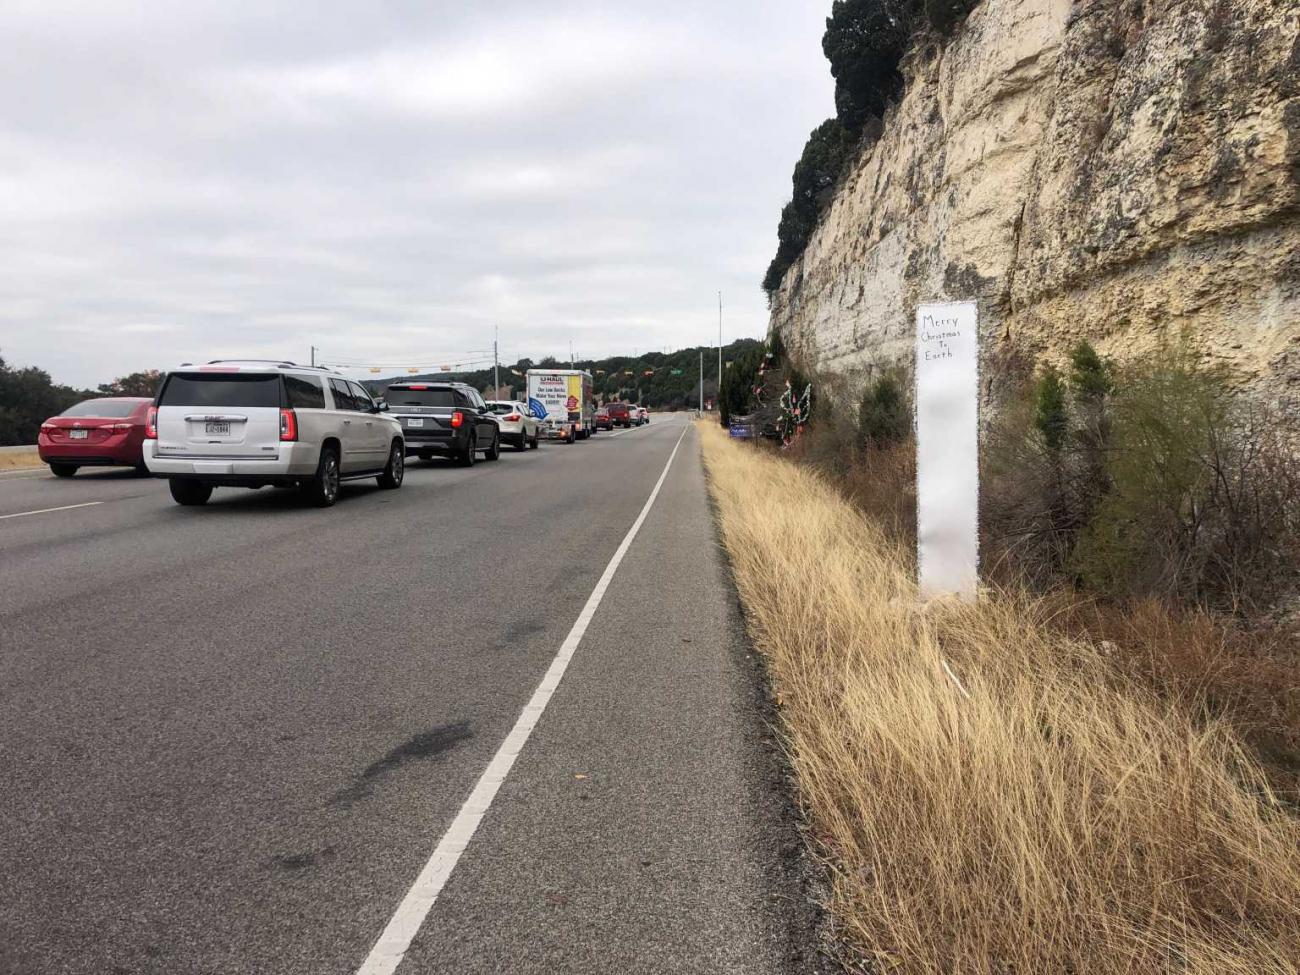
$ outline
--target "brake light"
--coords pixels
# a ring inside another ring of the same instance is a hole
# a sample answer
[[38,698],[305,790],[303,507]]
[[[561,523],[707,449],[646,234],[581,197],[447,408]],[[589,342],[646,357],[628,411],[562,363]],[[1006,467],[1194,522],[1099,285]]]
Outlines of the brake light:
[[145,439],[158,439],[157,422],[158,411],[156,406],[150,406],[147,411],[145,427]]
[[291,409],[283,407],[280,411],[280,441],[285,442],[297,441],[297,432],[296,413]]
[[57,425],[50,423],[46,422],[41,424],[40,429],[43,432],[50,432],[58,429]]
[[418,384],[411,384],[406,387],[411,390],[423,391],[428,389],[428,385]]
[[462,426],[464,422],[464,414],[458,410],[451,413],[450,424],[452,428],[458,428]]
[[508,422],[517,422],[521,420],[522,416],[517,413],[512,413],[505,416],[503,419]]
[[115,423],[108,426],[109,430],[115,433],[127,432],[131,430],[133,425],[129,423]]

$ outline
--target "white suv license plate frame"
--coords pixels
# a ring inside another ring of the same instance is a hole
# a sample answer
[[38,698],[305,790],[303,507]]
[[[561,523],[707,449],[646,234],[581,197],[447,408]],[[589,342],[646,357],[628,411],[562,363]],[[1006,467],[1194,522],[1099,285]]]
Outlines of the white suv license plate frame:
[[231,432],[231,421],[227,420],[204,420],[204,429],[205,435],[212,436],[229,436]]

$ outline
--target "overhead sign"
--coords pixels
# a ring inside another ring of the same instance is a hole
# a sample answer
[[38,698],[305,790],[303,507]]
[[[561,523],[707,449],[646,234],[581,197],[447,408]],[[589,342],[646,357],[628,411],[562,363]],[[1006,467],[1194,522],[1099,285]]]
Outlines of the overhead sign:
[[922,599],[951,593],[970,600],[976,596],[978,581],[978,331],[977,308],[973,302],[922,305],[917,309],[916,334],[917,509],[919,583]]

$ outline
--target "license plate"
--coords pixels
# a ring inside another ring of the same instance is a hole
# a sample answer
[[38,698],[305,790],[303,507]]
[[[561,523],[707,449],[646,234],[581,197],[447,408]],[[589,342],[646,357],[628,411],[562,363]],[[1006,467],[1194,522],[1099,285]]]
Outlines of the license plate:
[[205,423],[205,435],[226,436],[230,435],[231,429],[230,422],[223,420],[207,420]]
[[70,439],[87,439],[89,431],[82,429],[74,429],[69,432]]
[[424,427],[424,420],[421,418],[411,418],[407,420],[407,425],[410,427]]

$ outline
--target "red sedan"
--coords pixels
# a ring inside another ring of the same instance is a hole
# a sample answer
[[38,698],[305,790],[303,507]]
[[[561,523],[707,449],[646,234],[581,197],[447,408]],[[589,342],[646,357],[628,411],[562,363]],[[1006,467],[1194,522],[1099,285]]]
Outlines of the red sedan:
[[38,438],[38,450],[41,460],[48,464],[53,474],[60,477],[71,477],[81,466],[130,466],[144,472],[142,449],[148,410],[153,401],[149,398],[125,397],[89,399],[73,406],[60,415],[47,420],[41,426]]
[[595,430],[613,430],[613,423],[608,409],[602,407],[597,409],[593,417]]

